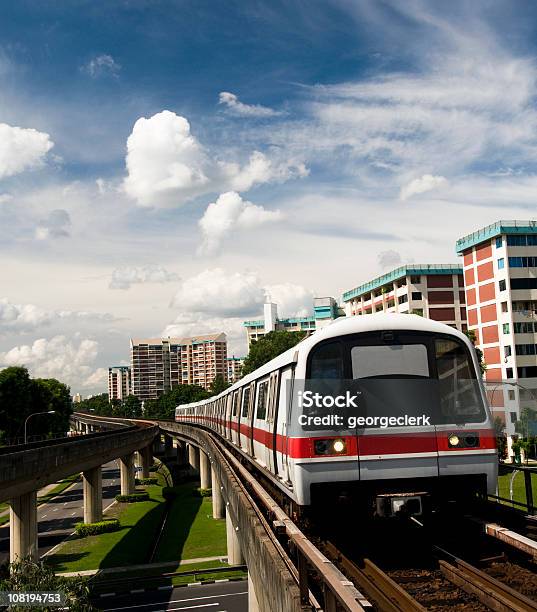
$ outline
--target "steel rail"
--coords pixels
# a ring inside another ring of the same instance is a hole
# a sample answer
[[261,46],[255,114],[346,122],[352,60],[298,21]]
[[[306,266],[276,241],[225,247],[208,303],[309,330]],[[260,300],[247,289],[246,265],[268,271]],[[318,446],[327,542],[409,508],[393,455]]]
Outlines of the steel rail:
[[414,599],[403,587],[398,584],[369,559],[363,559],[363,567],[359,566],[343,555],[333,543],[329,542],[324,545],[330,557],[336,560],[346,575],[354,580],[364,592],[369,599],[383,612],[425,612],[426,608]]
[[446,578],[466,592],[476,597],[482,603],[491,609],[500,612],[526,612],[537,611],[537,603],[507,585],[460,559],[454,558],[451,563],[444,560],[439,560],[440,569]]

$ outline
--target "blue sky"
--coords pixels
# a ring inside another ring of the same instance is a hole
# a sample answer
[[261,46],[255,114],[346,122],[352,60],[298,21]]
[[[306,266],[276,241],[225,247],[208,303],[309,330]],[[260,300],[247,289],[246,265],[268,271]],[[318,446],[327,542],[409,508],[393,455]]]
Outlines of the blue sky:
[[241,354],[246,349],[241,320],[259,315],[266,292],[279,302],[281,314],[306,313],[314,295],[336,295],[403,262],[456,262],[455,239],[499,218],[535,217],[537,142],[537,88],[536,9],[532,2],[506,2],[284,1],[70,2],[24,1],[0,5],[0,247],[5,271],[0,294],[0,366],[24,362],[37,375],[61,376],[83,395],[104,389],[106,367],[128,360],[128,337],[227,331],[232,353]]

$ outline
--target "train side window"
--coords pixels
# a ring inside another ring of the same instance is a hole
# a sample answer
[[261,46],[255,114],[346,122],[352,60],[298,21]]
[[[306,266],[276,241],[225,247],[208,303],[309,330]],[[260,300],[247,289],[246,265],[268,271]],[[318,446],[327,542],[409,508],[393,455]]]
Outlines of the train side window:
[[233,401],[232,417],[236,417],[238,412],[239,407],[240,395],[240,390],[238,390],[234,392]]
[[344,379],[343,351],[341,343],[337,342],[330,342],[322,345],[316,348],[312,353],[310,360],[310,379]]
[[268,380],[258,383],[257,407],[256,418],[262,420],[266,419],[267,406],[268,392]]
[[248,415],[248,411],[250,392],[250,387],[246,387],[244,390],[243,394],[242,409],[241,416],[245,419]]

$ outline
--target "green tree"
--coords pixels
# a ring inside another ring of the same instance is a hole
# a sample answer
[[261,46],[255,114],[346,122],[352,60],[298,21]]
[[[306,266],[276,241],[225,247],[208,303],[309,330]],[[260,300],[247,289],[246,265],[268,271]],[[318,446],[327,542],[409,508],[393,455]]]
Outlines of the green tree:
[[108,395],[106,392],[86,399],[75,405],[75,411],[80,412],[92,412],[98,415],[107,416],[112,416],[112,408],[109,402]]
[[28,368],[15,366],[3,369],[0,373],[0,424],[2,439],[4,441],[9,440],[22,435],[23,425],[26,418],[32,413],[37,411],[35,387],[27,369]]
[[269,361],[289,349],[293,347],[306,336],[306,332],[291,332],[284,330],[279,330],[270,332],[256,341],[251,342],[249,353],[245,360],[242,370],[243,375],[249,374]]
[[484,360],[484,356],[482,350],[477,347],[476,348],[477,338],[475,330],[468,330],[464,333],[467,336],[474,346],[477,356],[482,376],[487,369],[487,365]]
[[[0,569],[0,591],[13,591],[18,592],[31,591],[52,592],[59,591],[65,594],[65,607],[73,612],[88,612],[94,609],[89,602],[89,589],[85,579],[79,577],[71,578],[56,576],[53,569],[41,562],[34,562],[28,559],[24,559],[11,564],[3,564]],[[25,612],[30,608],[16,605],[9,607],[12,612]],[[34,609],[55,611],[58,607],[42,606],[34,606]]]
[[123,415],[127,418],[138,418],[142,416],[142,412],[141,403],[138,397],[131,394],[123,401]]
[[157,400],[149,400],[144,403],[144,416],[148,418],[163,419],[173,419],[175,416],[175,408],[179,405],[199,401],[207,398],[211,395],[204,388],[198,385],[186,385],[177,385],[162,395]]
[[47,411],[54,410],[55,414],[38,416],[31,420],[31,428],[32,434],[40,433],[40,434],[68,432],[69,426],[69,418],[72,413],[72,405],[69,387],[55,379],[34,379],[35,391],[41,411]]
[[211,395],[217,395],[221,393],[229,387],[230,383],[227,382],[222,375],[217,375],[210,386],[210,391]]

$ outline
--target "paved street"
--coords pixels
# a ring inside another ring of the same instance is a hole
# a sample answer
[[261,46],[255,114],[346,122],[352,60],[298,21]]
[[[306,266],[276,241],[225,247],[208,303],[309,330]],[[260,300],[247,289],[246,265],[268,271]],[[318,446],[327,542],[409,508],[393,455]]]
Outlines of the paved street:
[[138,612],[167,612],[185,610],[206,610],[210,612],[248,612],[247,581],[233,581],[206,585],[171,588],[166,588],[122,596],[113,596],[101,598],[95,604],[101,610],[111,612],[120,612],[134,609]]
[[[42,556],[62,541],[74,531],[75,524],[83,520],[83,503],[82,482],[77,482],[73,487],[58,495],[49,502],[38,507],[39,556]],[[115,461],[103,466],[103,509],[107,508],[114,500],[115,495],[120,492],[119,477],[119,469]],[[9,557],[9,522],[0,529],[0,563],[7,561]]]

